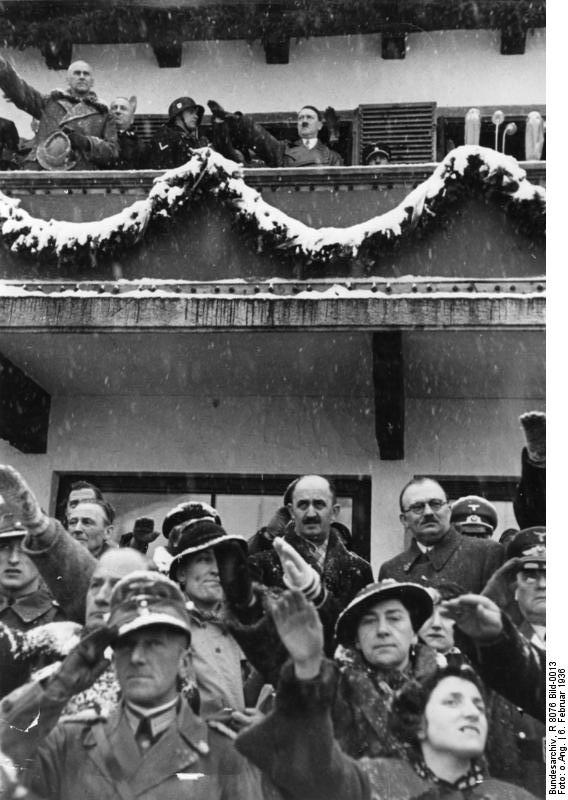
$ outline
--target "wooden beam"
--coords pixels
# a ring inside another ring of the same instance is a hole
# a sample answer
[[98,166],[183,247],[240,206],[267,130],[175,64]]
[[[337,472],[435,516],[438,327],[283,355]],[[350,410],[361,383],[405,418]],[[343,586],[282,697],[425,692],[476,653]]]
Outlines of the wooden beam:
[[374,330],[545,329],[546,304],[544,294],[481,294],[472,293],[386,294],[377,292],[361,297],[346,295],[335,297],[302,294],[302,296],[224,295],[161,293],[156,286],[151,296],[137,296],[105,293],[104,285],[100,294],[46,295],[40,291],[0,296],[0,330],[58,331],[120,331],[167,330],[208,331],[227,330]]
[[45,453],[47,449],[47,441],[50,406],[50,395],[7,358],[0,354],[0,437],[5,439],[12,445],[24,453]]
[[263,42],[266,64],[289,64],[290,44],[290,38],[286,36],[281,38],[270,39]]
[[406,32],[401,32],[383,31],[381,38],[381,57],[386,60],[398,60],[405,59],[406,53]]
[[526,29],[515,27],[505,27],[501,29],[501,36],[500,53],[503,55],[524,55],[526,44]]
[[375,430],[381,460],[400,460],[404,458],[404,413],[405,409],[402,332],[398,331],[374,333],[372,342],[373,350],[373,377],[375,404]]
[[173,42],[160,43],[152,42],[152,48],[154,53],[159,67],[162,68],[178,68],[181,66],[182,58],[182,42],[171,41]]
[[72,42],[67,41],[51,41],[42,46],[41,51],[48,69],[59,70],[68,69],[71,62],[73,46]]

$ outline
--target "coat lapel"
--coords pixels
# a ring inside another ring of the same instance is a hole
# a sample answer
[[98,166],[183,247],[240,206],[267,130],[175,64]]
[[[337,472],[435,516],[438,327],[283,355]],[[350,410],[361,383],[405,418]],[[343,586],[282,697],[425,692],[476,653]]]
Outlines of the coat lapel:
[[84,742],[88,755],[102,773],[112,782],[122,777],[128,780],[140,767],[142,756],[135,741],[133,733],[124,714],[122,706],[109,716],[108,722],[103,723],[103,733],[109,744],[110,751],[114,756],[122,771],[122,776],[113,776],[109,770],[109,766],[101,750],[97,747],[93,732],[89,729],[84,738]]
[[430,560],[435,570],[438,572],[445,566],[448,561],[459,548],[461,542],[460,535],[451,527],[443,540],[439,545],[435,545],[428,554]]

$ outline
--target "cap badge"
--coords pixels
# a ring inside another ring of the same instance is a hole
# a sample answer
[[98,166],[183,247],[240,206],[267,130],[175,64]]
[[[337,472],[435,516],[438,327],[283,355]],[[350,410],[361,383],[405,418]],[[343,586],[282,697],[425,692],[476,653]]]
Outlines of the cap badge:
[[531,557],[546,556],[546,547],[543,545],[535,545],[528,549],[523,551],[523,557]]
[[469,502],[471,503],[468,503],[468,508],[472,510],[470,511],[476,511],[480,506],[480,504],[473,503]]
[[148,607],[148,600],[146,599],[140,599],[138,602],[138,608],[140,616],[143,616],[150,615],[150,611]]

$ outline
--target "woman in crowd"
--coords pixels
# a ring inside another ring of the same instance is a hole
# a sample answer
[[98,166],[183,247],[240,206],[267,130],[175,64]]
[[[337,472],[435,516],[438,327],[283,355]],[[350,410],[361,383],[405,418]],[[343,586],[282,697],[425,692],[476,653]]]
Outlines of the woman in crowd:
[[345,752],[354,757],[392,755],[400,751],[400,745],[388,727],[388,714],[394,692],[410,679],[431,674],[436,671],[438,664],[435,650],[418,641],[417,634],[433,611],[432,599],[428,591],[419,585],[387,580],[362,589],[341,614],[337,622],[336,637],[339,646],[334,658],[339,672],[337,693],[332,712],[335,734]]
[[356,761],[346,756],[334,740],[329,710],[337,687],[337,671],[324,658],[321,625],[315,608],[298,592],[286,592],[273,606],[273,619],[292,660],[283,670],[275,711],[264,720],[241,734],[237,741],[237,748],[262,769],[291,797],[306,800],[423,800],[530,800],[535,796],[523,789],[489,777],[484,772],[482,758],[487,736],[488,725],[482,690],[476,674],[467,666],[442,668],[420,680],[408,682],[394,697],[389,722],[391,732],[404,742],[404,756],[397,758],[366,758]]

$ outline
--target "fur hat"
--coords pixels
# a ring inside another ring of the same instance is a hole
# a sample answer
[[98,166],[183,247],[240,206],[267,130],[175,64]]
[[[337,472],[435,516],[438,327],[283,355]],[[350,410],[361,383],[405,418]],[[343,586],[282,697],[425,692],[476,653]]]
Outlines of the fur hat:
[[167,540],[173,528],[184,522],[200,519],[207,519],[221,526],[221,520],[216,510],[208,504],[200,501],[187,501],[179,504],[168,512],[162,524],[162,534]]
[[164,625],[182,631],[191,637],[190,622],[185,599],[177,584],[158,572],[148,571],[135,571],[124,577],[114,586],[110,600],[110,615],[107,623],[109,627],[116,627],[118,638],[134,630],[154,625]]
[[413,629],[416,633],[433,613],[433,600],[427,589],[417,584],[409,582],[399,582],[391,579],[387,579],[380,582],[370,584],[362,589],[340,614],[336,624],[335,636],[338,643],[346,647],[351,647],[356,639],[357,628],[361,618],[368,608],[384,600],[393,599],[399,600],[409,613]]
[[56,130],[37,146],[36,159],[45,170],[53,171],[70,170],[76,166],[76,160],[72,150],[71,141],[64,131]]
[[176,570],[181,561],[185,558],[228,541],[235,541],[239,543],[246,557],[247,554],[247,541],[242,537],[228,534],[222,526],[208,519],[194,519],[176,526],[172,531],[169,538],[168,550],[173,557],[170,567],[170,577],[175,578]]

